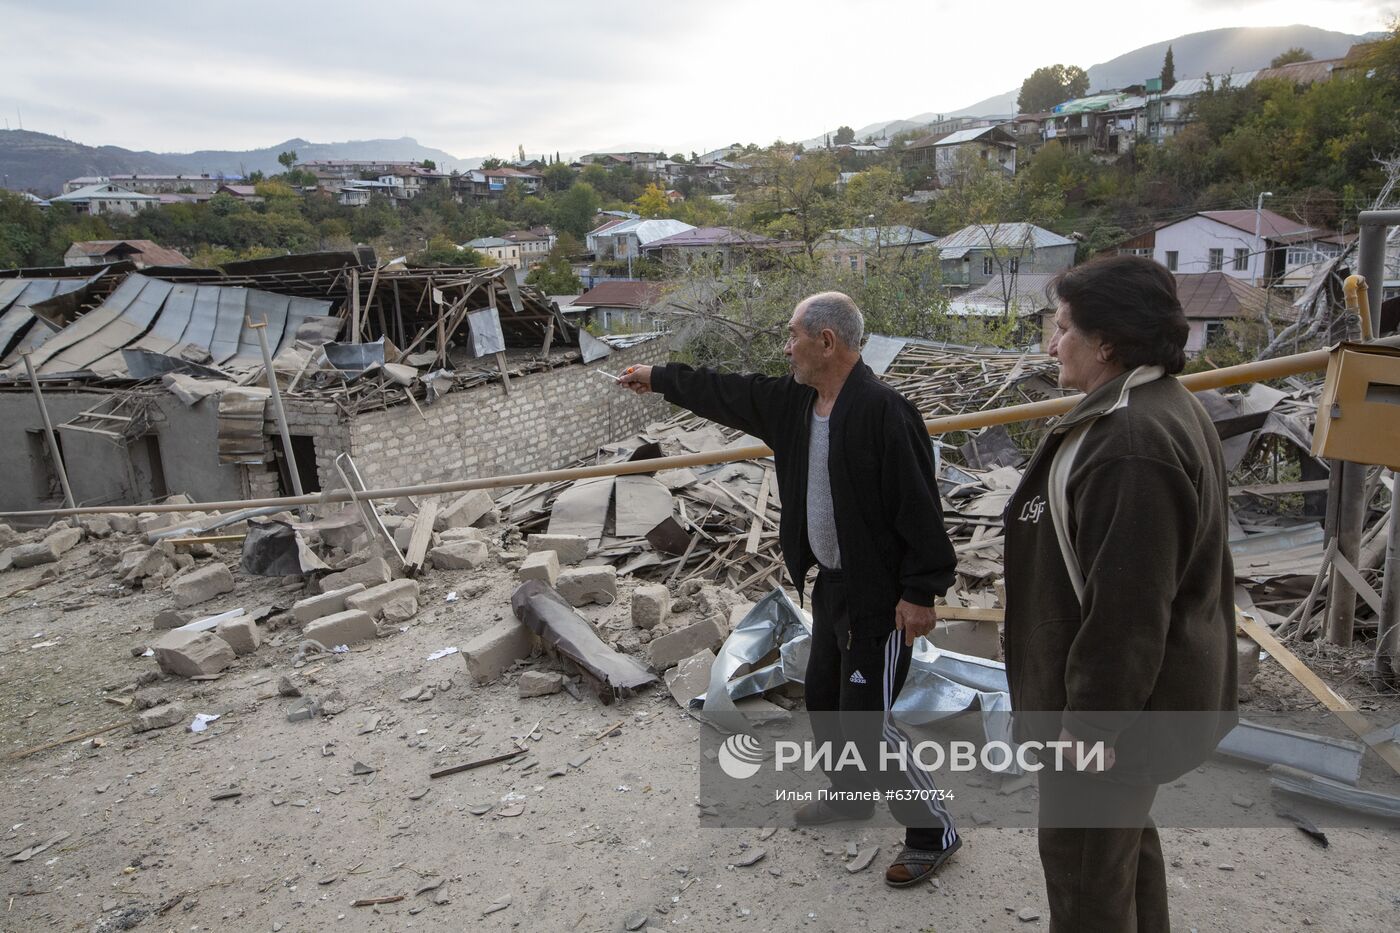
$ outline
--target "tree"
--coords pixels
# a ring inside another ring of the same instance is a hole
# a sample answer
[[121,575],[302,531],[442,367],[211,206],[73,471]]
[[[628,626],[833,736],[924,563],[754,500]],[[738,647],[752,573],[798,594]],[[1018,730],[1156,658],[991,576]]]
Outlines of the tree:
[[568,165],[556,161],[543,171],[543,182],[546,189],[553,192],[563,192],[573,185],[576,177],[575,173]]
[[1171,88],[1176,83],[1174,59],[1172,46],[1169,45],[1165,55],[1160,77],[1162,90],[1165,92]]
[[668,212],[670,203],[665,191],[655,183],[650,183],[634,203],[635,210],[644,218],[659,218]]
[[435,161],[428,159],[424,159],[421,163],[421,167],[429,171],[436,171],[437,167]]
[[1085,94],[1089,86],[1088,74],[1080,67],[1057,64],[1036,69],[1023,83],[1017,101],[1018,112],[1029,113],[1046,111],[1058,104]]
[[855,138],[855,132],[851,127],[843,125],[838,128],[835,134],[833,141],[836,145],[846,145],[852,143]]
[[523,163],[527,161],[527,157],[522,143],[517,147],[517,162]]
[[490,266],[495,264],[474,249],[465,249],[453,243],[448,237],[440,235],[431,238],[423,249],[409,256],[410,263],[417,266],[479,267]]
[[803,154],[799,160],[788,149],[775,147],[754,154],[746,159],[751,165],[743,184],[754,212],[754,219],[765,224],[769,234],[779,237],[800,240],[811,255],[817,241],[830,226],[836,212],[834,187],[838,177],[839,166],[832,153],[819,151]]
[[481,163],[480,168],[484,170],[492,170],[501,168],[506,166],[505,161],[493,155],[486,158]]
[[1311,61],[1315,58],[1312,53],[1300,47],[1291,47],[1273,58],[1270,64],[1270,68],[1277,68],[1288,64]]
[[565,231],[581,239],[592,229],[594,217],[599,209],[601,202],[597,191],[586,182],[579,181],[557,198],[555,205],[555,224],[561,231]]
[[288,150],[280,153],[277,157],[278,163],[282,165],[286,171],[291,171],[298,158],[296,150]]

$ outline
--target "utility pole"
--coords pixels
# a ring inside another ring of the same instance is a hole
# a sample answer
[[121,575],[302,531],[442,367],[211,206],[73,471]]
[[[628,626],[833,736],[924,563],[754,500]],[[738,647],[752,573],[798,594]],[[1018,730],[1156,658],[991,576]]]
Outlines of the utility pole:
[[[1262,205],[1265,198],[1273,196],[1273,192],[1261,192],[1258,196],[1256,207],[1256,222],[1254,234],[1255,241],[1254,245],[1258,245],[1261,233]],[[1259,265],[1263,263],[1267,257],[1267,249],[1259,249],[1255,261],[1251,263],[1251,285],[1257,285]]]

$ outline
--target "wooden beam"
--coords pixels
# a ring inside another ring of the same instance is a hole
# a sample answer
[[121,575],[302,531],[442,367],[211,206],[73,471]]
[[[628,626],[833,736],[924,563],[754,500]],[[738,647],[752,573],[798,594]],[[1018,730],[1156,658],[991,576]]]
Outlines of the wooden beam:
[[[1236,625],[1275,659],[1310,693],[1359,737],[1364,738],[1375,731],[1375,727],[1347,700],[1335,692],[1273,635],[1271,630],[1252,616],[1236,607]],[[1400,749],[1394,742],[1386,740],[1369,747],[1400,775]]]
[[410,537],[405,558],[405,568],[412,576],[422,567],[431,540],[434,522],[439,509],[439,501],[436,496],[427,499],[420,505],[414,527]]

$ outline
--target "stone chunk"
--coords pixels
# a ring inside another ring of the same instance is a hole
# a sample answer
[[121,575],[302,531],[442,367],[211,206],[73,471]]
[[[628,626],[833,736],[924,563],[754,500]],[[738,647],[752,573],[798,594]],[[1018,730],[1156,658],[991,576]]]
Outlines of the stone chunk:
[[178,607],[187,607],[199,604],[234,590],[234,580],[227,566],[220,562],[215,562],[185,574],[170,582],[170,587]]
[[139,531],[139,524],[136,516],[129,514],[115,514],[106,517],[113,532],[118,534],[133,535]]
[[61,555],[75,546],[83,539],[84,533],[82,529],[77,527],[66,527],[55,531],[45,537],[44,541],[51,544],[57,554]]
[[542,550],[528,554],[519,568],[519,575],[521,579],[539,579],[550,586],[554,586],[560,571],[559,562],[556,551],[551,550]]
[[513,662],[527,657],[533,652],[535,640],[533,633],[522,624],[512,618],[499,623],[467,644],[460,652],[470,675],[475,683],[486,683],[497,679]]
[[177,628],[194,619],[194,613],[186,612],[171,608],[167,608],[157,613],[153,625],[153,630],[160,631]]
[[110,536],[114,531],[113,526],[108,516],[100,515],[84,515],[77,518],[78,524],[89,537],[104,538]]
[[133,724],[133,732],[139,733],[176,725],[185,718],[184,710],[179,706],[172,704],[164,704],[150,708],[138,713]]
[[7,548],[13,545],[20,536],[12,527],[5,523],[0,522],[0,548]]
[[173,569],[168,556],[161,548],[136,545],[123,551],[114,572],[120,581],[133,586],[146,578],[161,574],[168,568]]
[[670,596],[669,591],[664,584],[650,584],[637,587],[633,594],[631,604],[631,616],[633,625],[640,629],[652,629],[666,620],[669,610]]
[[563,534],[530,534],[527,539],[527,551],[531,553],[551,550],[556,552],[561,565],[574,565],[585,559],[588,552],[589,539],[583,536]]
[[345,601],[346,610],[360,610],[373,617],[378,617],[388,603],[406,596],[411,597],[416,603],[420,590],[417,581],[406,579],[401,579],[388,582],[349,596]]
[[385,583],[393,579],[394,575],[387,561],[380,557],[375,557],[363,563],[340,572],[331,574],[321,579],[318,584],[320,592],[324,594],[358,583],[370,587]]
[[480,528],[470,527],[449,528],[438,535],[438,540],[442,543],[467,540],[488,543],[488,533]]
[[16,546],[10,549],[12,564],[15,568],[25,568],[55,562],[59,559],[59,552],[54,543],[49,540],[45,540]]
[[419,612],[419,605],[415,597],[410,594],[405,594],[392,600],[384,605],[381,611],[381,616],[385,622],[400,623],[412,619]]
[[494,509],[494,501],[487,490],[471,490],[438,512],[434,524],[434,530],[443,531],[452,528],[472,526]]
[[518,695],[523,698],[550,695],[560,692],[563,688],[565,679],[562,674],[555,672],[526,671],[521,676],[518,682]]
[[571,568],[561,571],[555,585],[556,590],[576,608],[592,601],[605,606],[616,600],[616,568],[608,565]]
[[665,683],[672,696],[683,709],[688,709],[690,700],[703,695],[707,692],[712,667],[717,657],[712,651],[706,649],[681,661],[665,674]]
[[339,645],[349,645],[378,637],[378,629],[372,617],[366,611],[351,609],[315,620],[303,629],[303,637],[315,641],[329,649]]
[[293,604],[292,610],[294,618],[303,625],[322,617],[344,611],[346,607],[346,598],[364,591],[367,587],[362,583],[356,583],[348,586],[303,599]]
[[712,619],[705,619],[655,639],[649,643],[648,648],[651,667],[657,671],[664,671],[703,650],[718,651],[723,642],[723,634],[718,624]]
[[215,634],[229,644],[236,656],[240,657],[256,651],[260,644],[260,636],[256,625],[251,617],[245,615],[220,622],[215,629]]
[[483,541],[467,540],[459,540],[441,544],[430,551],[429,556],[435,569],[444,570],[468,570],[477,568],[486,562],[489,556],[487,545]]
[[169,631],[152,646],[157,663],[163,672],[189,677],[215,674],[221,672],[235,661],[235,653],[229,644],[212,632]]

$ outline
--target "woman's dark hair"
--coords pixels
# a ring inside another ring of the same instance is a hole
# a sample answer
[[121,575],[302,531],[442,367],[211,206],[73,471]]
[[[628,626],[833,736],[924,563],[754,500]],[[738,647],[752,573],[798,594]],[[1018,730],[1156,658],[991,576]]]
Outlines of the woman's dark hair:
[[1095,259],[1060,273],[1051,283],[1047,292],[1067,305],[1073,325],[1111,345],[1113,360],[1129,370],[1145,365],[1161,365],[1169,375],[1179,373],[1185,366],[1184,346],[1190,329],[1177,296],[1175,278],[1165,267],[1144,256],[1111,256]]

